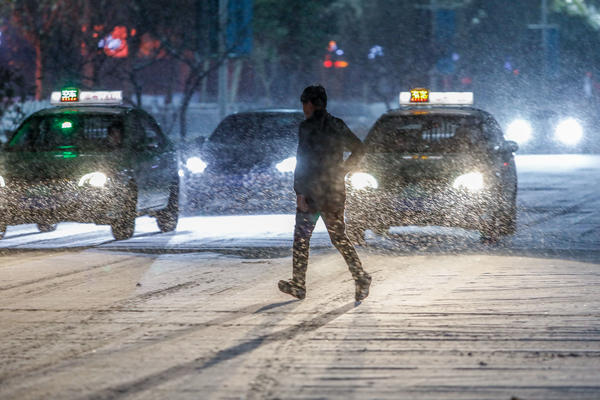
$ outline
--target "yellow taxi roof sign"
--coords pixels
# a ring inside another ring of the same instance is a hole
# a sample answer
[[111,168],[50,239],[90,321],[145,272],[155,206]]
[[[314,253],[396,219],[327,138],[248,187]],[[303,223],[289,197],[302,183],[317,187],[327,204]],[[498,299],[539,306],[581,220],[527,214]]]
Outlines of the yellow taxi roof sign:
[[399,100],[400,105],[472,105],[474,97],[472,92],[430,92],[428,89],[418,88],[410,91],[400,93]]

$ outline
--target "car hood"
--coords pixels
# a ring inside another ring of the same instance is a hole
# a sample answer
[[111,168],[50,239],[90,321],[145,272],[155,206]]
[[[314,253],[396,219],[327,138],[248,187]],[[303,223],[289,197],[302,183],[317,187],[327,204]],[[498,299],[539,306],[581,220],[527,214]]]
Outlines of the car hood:
[[76,152],[51,151],[49,152],[20,152],[0,154],[0,173],[6,180],[33,181],[64,179],[78,179],[88,173],[98,171],[108,173],[124,168],[125,158],[120,152],[109,153],[92,153],[80,154]]
[[483,155],[471,154],[460,154],[452,153],[438,154],[388,153],[368,153],[361,164],[360,169],[373,175],[383,187],[429,182],[446,183],[465,173],[477,171],[485,173],[489,170],[488,163]]
[[263,171],[271,169],[278,163],[287,158],[295,156],[297,144],[287,140],[274,140],[270,141],[255,142],[240,144],[225,144],[210,142],[206,142],[202,148],[201,153],[201,157],[207,164],[207,170],[210,172],[223,173],[242,173],[252,171]]

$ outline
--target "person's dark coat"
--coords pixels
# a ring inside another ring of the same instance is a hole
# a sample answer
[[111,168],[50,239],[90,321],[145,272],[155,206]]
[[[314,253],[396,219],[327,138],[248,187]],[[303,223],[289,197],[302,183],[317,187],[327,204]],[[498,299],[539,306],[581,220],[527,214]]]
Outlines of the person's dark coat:
[[[294,189],[298,195],[306,196],[310,209],[321,211],[334,211],[343,209],[345,201],[345,176],[360,160],[364,154],[364,144],[352,132],[342,120],[333,116],[324,110],[316,110],[311,117],[302,122],[299,129],[299,140],[297,152],[297,161],[294,178]],[[351,151],[350,157],[344,162],[344,151]]]

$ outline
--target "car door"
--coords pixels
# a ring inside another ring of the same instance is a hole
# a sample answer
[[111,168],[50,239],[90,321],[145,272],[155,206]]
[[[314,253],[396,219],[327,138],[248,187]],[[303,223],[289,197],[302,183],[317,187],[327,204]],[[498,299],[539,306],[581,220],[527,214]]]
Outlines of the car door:
[[147,185],[148,193],[148,207],[153,208],[164,208],[167,204],[170,192],[170,187],[175,183],[177,163],[175,153],[173,147],[161,130],[159,126],[153,118],[148,113],[140,112],[140,118],[143,134],[143,150],[146,154],[146,160],[149,161],[145,173],[147,174],[144,179]]

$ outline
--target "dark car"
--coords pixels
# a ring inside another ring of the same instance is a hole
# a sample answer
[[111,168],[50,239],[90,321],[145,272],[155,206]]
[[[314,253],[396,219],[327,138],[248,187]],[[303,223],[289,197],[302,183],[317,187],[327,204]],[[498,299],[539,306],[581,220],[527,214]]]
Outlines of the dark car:
[[544,109],[540,108],[535,109],[523,107],[520,111],[512,113],[509,117],[504,118],[507,122],[505,132],[508,139],[516,141],[519,145],[521,152],[530,153],[583,153],[596,152],[600,150],[599,139],[596,129],[597,123],[594,119],[595,113],[591,110],[569,111],[556,107],[552,109],[548,108]]
[[298,127],[304,117],[302,112],[297,110],[264,110],[232,114],[223,119],[207,140],[202,145],[197,154],[189,154],[183,169],[185,180],[185,189],[188,205],[192,211],[211,213],[249,212],[258,211],[291,212],[295,209],[295,196],[293,190],[293,177],[298,139]]
[[[53,231],[58,222],[67,221],[110,225],[115,239],[125,239],[133,236],[136,216],[147,215],[156,217],[160,230],[164,232],[175,230],[178,220],[178,203],[179,181],[176,156],[173,146],[152,117],[143,110],[114,104],[114,92],[92,92],[95,96],[81,92],[82,100],[38,111],[24,120],[9,140],[0,156],[0,237],[4,235],[7,225],[36,223],[40,231]],[[109,93],[110,104],[103,104],[103,96]]]
[[371,129],[365,141],[367,152],[359,170],[347,177],[347,223],[349,235],[357,242],[363,242],[366,228],[383,235],[390,226],[411,225],[437,225],[479,230],[484,238],[494,240],[515,231],[516,213],[517,177],[513,153],[518,147],[515,142],[506,141],[498,124],[491,114],[473,107],[418,107],[414,106],[391,111],[380,117]]

